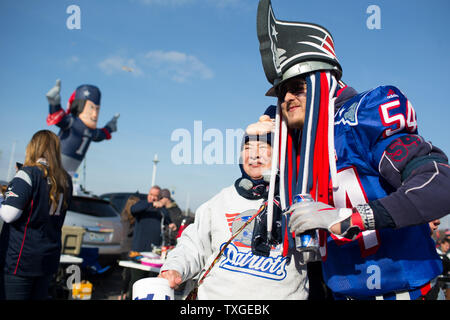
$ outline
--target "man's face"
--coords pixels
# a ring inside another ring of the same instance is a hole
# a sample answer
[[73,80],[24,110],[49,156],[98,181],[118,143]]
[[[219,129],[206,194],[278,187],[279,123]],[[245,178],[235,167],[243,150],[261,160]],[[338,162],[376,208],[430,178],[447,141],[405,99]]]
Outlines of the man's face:
[[448,240],[446,241],[444,241],[441,245],[441,249],[444,253],[448,252],[448,251],[450,247],[450,241]]
[[160,190],[156,188],[151,188],[147,197],[148,203],[158,201],[160,197]]
[[245,144],[242,152],[243,166],[244,170],[252,179],[256,180],[262,178],[264,172],[271,169],[272,149],[270,145],[265,142],[257,141],[250,141]]
[[287,120],[287,124],[289,128],[301,129],[303,127],[305,119],[306,101],[306,82],[303,78],[298,77],[290,79],[280,85],[277,89],[277,93],[278,99],[281,105],[282,113],[283,117]]
[[96,129],[97,127],[97,123],[99,114],[100,106],[95,104],[91,101],[87,99],[83,110],[79,115],[80,120],[89,128],[92,129]]

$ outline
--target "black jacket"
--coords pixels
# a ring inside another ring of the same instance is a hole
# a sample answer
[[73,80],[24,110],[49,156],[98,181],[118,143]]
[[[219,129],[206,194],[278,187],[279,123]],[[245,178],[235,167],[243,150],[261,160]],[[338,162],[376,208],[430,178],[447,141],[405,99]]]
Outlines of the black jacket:
[[132,206],[130,209],[131,214],[136,218],[133,236],[132,247],[132,251],[145,252],[152,251],[152,245],[156,246],[160,246],[162,242],[162,224],[167,225],[172,222],[166,208],[155,208],[152,203],[147,202],[147,200],[141,200]]

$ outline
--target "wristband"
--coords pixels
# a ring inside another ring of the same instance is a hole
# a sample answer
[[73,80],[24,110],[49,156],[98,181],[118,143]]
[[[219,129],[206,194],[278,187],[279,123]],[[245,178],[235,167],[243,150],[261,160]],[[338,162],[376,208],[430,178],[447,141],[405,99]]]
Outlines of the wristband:
[[369,204],[363,204],[361,205],[357,205],[355,209],[359,214],[361,218],[364,230],[375,230],[375,220],[373,211],[370,206]]

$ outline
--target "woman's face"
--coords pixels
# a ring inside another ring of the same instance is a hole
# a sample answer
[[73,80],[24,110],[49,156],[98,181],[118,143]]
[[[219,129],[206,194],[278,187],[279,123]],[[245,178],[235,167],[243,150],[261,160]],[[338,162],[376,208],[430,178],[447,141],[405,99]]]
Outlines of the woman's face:
[[271,169],[272,151],[270,144],[260,141],[248,141],[244,146],[242,153],[243,165],[244,170],[252,179],[257,180],[262,178],[264,172]]

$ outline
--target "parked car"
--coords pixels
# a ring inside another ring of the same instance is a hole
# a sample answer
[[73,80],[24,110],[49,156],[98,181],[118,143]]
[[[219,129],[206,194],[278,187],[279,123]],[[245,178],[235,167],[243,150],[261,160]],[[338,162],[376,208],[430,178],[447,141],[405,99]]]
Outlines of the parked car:
[[[141,200],[147,200],[147,194],[143,194],[138,192],[133,193],[131,192],[118,192],[114,193],[108,193],[98,196],[102,199],[110,202],[112,206],[114,206],[119,213],[122,213],[124,207],[126,203],[130,196],[137,196]],[[133,232],[133,228],[129,229],[128,224],[123,224],[124,232],[123,236],[122,247],[121,251],[125,253],[131,251]]]
[[119,213],[121,213],[127,201],[130,196],[136,196],[140,198],[140,200],[144,200],[147,199],[147,194],[143,194],[138,192],[133,193],[131,192],[124,192],[108,193],[100,195],[99,198],[110,202],[116,209]]
[[73,196],[65,218],[64,225],[71,226],[78,226],[86,229],[82,243],[82,248],[99,248],[99,255],[121,255],[121,243],[123,239],[122,225],[120,220],[120,216],[116,209],[107,201],[96,198],[80,196]]

